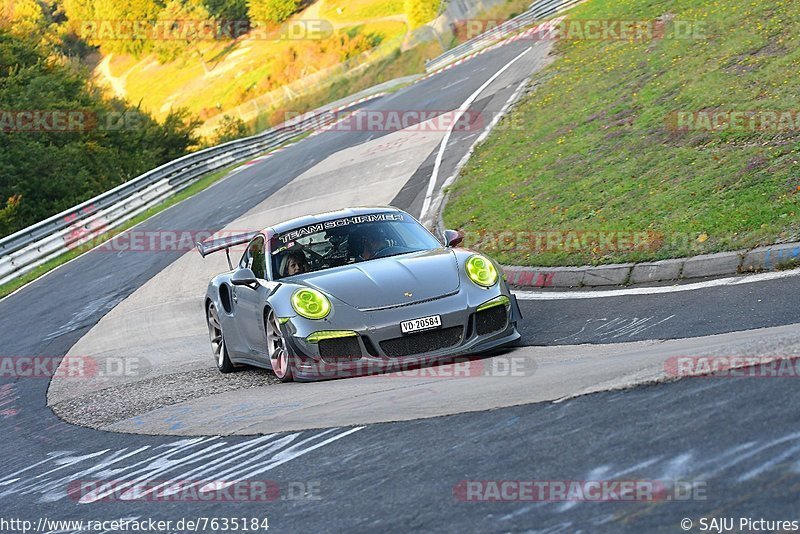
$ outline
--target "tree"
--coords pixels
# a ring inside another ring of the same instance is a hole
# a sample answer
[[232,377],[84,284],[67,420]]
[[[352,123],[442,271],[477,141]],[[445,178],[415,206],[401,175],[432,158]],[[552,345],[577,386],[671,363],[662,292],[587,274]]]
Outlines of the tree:
[[20,38],[2,30],[2,26],[0,26],[0,80],[4,77],[9,76],[12,71],[16,70],[21,66],[34,64],[42,58],[36,46]]
[[248,6],[246,0],[205,0],[204,3],[207,10],[215,19],[226,21],[243,21],[248,19]]
[[41,32],[45,25],[46,21],[40,5],[34,0],[0,0],[0,25],[4,25],[13,33],[20,36],[33,35]]
[[173,160],[186,154],[188,148],[197,148],[199,144],[199,138],[194,131],[203,123],[197,117],[193,117],[186,108],[179,108],[171,111],[160,125],[153,120],[149,133],[148,143],[154,142],[158,148],[156,155],[158,160],[165,162]]
[[247,0],[248,4],[248,11],[250,20],[253,24],[262,23],[280,23],[286,20],[296,11],[299,4],[299,0]]
[[76,33],[80,32],[81,23],[94,20],[96,18],[93,0],[63,0],[62,4],[64,12],[67,18],[67,26]]
[[205,68],[205,61],[197,45],[201,41],[217,38],[215,26],[215,22],[210,16],[201,0],[171,0],[158,15],[158,29],[157,36],[161,37],[153,42],[153,49],[162,63],[171,62],[181,57],[190,50],[197,54]]
[[153,0],[94,0],[92,4],[93,10],[91,21],[95,26],[83,25],[81,36],[91,44],[99,47],[106,52],[126,53],[138,57],[152,49],[153,45],[152,25],[157,19],[163,5]]
[[13,228],[17,227],[16,218],[19,205],[21,201],[21,195],[13,195],[7,199],[6,204],[0,211],[0,235],[7,235],[11,233]]
[[[0,111],[0,152],[0,235],[6,235],[84,201],[164,163],[183,155],[199,142],[193,131],[199,123],[184,110],[173,111],[162,124],[121,100],[107,100],[89,83],[89,73],[71,63],[52,58],[52,50],[0,28]],[[54,113],[73,112],[86,119],[78,123],[84,127],[30,130],[14,120],[15,112],[28,112],[32,110]]]

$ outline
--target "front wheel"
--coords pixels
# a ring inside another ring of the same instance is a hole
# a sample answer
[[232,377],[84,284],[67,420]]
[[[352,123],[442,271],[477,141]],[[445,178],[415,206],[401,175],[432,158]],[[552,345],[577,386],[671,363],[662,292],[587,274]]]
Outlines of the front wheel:
[[207,307],[207,322],[213,355],[219,371],[223,373],[230,373],[234,371],[234,366],[231,361],[226,346],[224,336],[218,313],[213,303]]
[[272,369],[276,376],[283,382],[289,382],[293,380],[293,373],[294,361],[288,345],[285,340],[277,317],[272,309],[268,309],[265,314],[265,325],[267,341],[267,348]]

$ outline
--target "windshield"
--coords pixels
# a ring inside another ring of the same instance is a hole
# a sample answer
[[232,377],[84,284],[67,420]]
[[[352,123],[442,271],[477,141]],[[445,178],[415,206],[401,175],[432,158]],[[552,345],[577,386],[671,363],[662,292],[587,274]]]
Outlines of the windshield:
[[401,213],[392,212],[353,216],[297,228],[274,236],[271,244],[273,269],[276,279],[374,259],[438,248],[442,246],[428,231],[412,218]]

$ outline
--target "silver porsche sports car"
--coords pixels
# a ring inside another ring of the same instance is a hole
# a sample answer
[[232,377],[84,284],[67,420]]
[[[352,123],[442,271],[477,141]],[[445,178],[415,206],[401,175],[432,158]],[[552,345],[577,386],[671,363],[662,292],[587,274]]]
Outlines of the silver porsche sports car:
[[[243,364],[272,369],[281,380],[314,380],[360,374],[473,354],[513,343],[520,337],[515,325],[521,317],[516,300],[509,290],[497,265],[486,256],[457,247],[463,238],[457,231],[445,230],[442,243],[409,214],[392,207],[350,209],[294,219],[261,231],[197,244],[201,256],[225,249],[231,271],[216,276],[208,286],[205,309],[212,348],[219,371],[226,373]],[[230,261],[229,248],[247,243],[247,248],[236,267]]]

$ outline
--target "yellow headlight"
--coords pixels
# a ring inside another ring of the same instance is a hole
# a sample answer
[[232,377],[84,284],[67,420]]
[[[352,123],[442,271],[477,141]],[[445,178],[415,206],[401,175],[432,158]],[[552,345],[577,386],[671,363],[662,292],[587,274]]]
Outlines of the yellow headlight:
[[467,259],[465,266],[466,273],[472,281],[478,285],[484,287],[490,287],[497,283],[499,278],[497,270],[492,262],[487,258],[479,254],[476,254]]
[[302,288],[295,291],[291,299],[292,306],[297,313],[302,316],[309,319],[322,319],[328,315],[331,309],[331,304],[327,297],[317,290],[309,288]]

